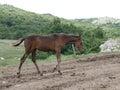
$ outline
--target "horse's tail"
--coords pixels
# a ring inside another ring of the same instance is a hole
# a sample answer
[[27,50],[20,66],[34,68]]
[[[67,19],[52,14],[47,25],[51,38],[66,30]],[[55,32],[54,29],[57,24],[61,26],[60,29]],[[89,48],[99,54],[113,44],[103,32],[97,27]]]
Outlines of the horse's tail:
[[14,48],[15,47],[20,45],[25,39],[24,38],[19,40],[15,43],[13,43]]

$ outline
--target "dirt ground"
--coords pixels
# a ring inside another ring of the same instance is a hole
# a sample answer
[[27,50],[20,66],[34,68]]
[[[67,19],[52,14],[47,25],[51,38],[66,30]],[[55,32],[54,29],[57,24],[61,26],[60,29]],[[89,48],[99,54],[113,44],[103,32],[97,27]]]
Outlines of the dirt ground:
[[40,76],[37,72],[35,67],[34,64],[24,65],[23,65],[21,74],[22,74],[20,78],[19,77],[18,79],[16,74],[18,66],[0,67],[0,90],[120,90],[120,54],[108,54],[104,55],[90,56],[89,57],[74,59],[75,60],[70,60],[62,61],[61,65],[61,69],[63,73],[63,75],[60,75],[56,72],[52,73],[52,71],[57,62],[51,62],[43,63],[39,63],[39,68],[43,71],[44,75],[42,76]]

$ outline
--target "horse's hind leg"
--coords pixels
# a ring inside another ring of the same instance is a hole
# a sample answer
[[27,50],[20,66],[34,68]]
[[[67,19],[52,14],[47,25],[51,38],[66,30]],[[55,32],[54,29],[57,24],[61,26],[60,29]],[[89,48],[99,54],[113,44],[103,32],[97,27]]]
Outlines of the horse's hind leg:
[[53,70],[53,73],[56,69],[58,71],[61,76],[62,74],[62,73],[60,69],[61,58],[60,53],[61,52],[56,52],[57,60],[58,64],[56,66]]
[[40,72],[39,68],[36,62],[36,48],[32,53],[32,60],[38,72],[41,76],[43,76],[42,72]]
[[19,78],[20,76],[21,68],[23,63],[24,63],[26,59],[29,54],[25,53],[22,58],[21,57],[20,63],[17,74],[18,76]]

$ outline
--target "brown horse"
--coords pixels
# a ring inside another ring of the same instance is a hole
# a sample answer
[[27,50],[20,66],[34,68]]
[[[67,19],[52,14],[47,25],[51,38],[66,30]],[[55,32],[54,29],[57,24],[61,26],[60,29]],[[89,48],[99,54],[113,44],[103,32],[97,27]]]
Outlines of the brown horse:
[[83,52],[84,51],[81,37],[79,35],[67,34],[60,33],[58,34],[54,34],[47,36],[32,35],[22,39],[12,45],[14,46],[18,46],[24,41],[25,52],[22,58],[21,59],[20,64],[18,70],[18,76],[20,76],[21,67],[27,57],[31,52],[32,54],[32,60],[35,65],[38,72],[41,76],[43,75],[41,71],[40,71],[36,62],[35,55],[36,57],[36,52],[37,48],[38,50],[47,52],[48,51],[54,51],[56,53],[57,59],[58,64],[56,66],[53,71],[53,73],[56,69],[60,74],[62,74],[60,70],[61,56],[60,58],[61,49],[67,44],[74,44],[77,49],[81,52]]

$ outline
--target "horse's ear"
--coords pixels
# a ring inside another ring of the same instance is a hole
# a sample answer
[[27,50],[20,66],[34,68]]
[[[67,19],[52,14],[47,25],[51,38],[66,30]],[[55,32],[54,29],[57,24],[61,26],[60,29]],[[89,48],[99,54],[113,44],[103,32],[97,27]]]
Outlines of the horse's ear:
[[80,34],[79,33],[79,38],[82,39],[82,35]]

